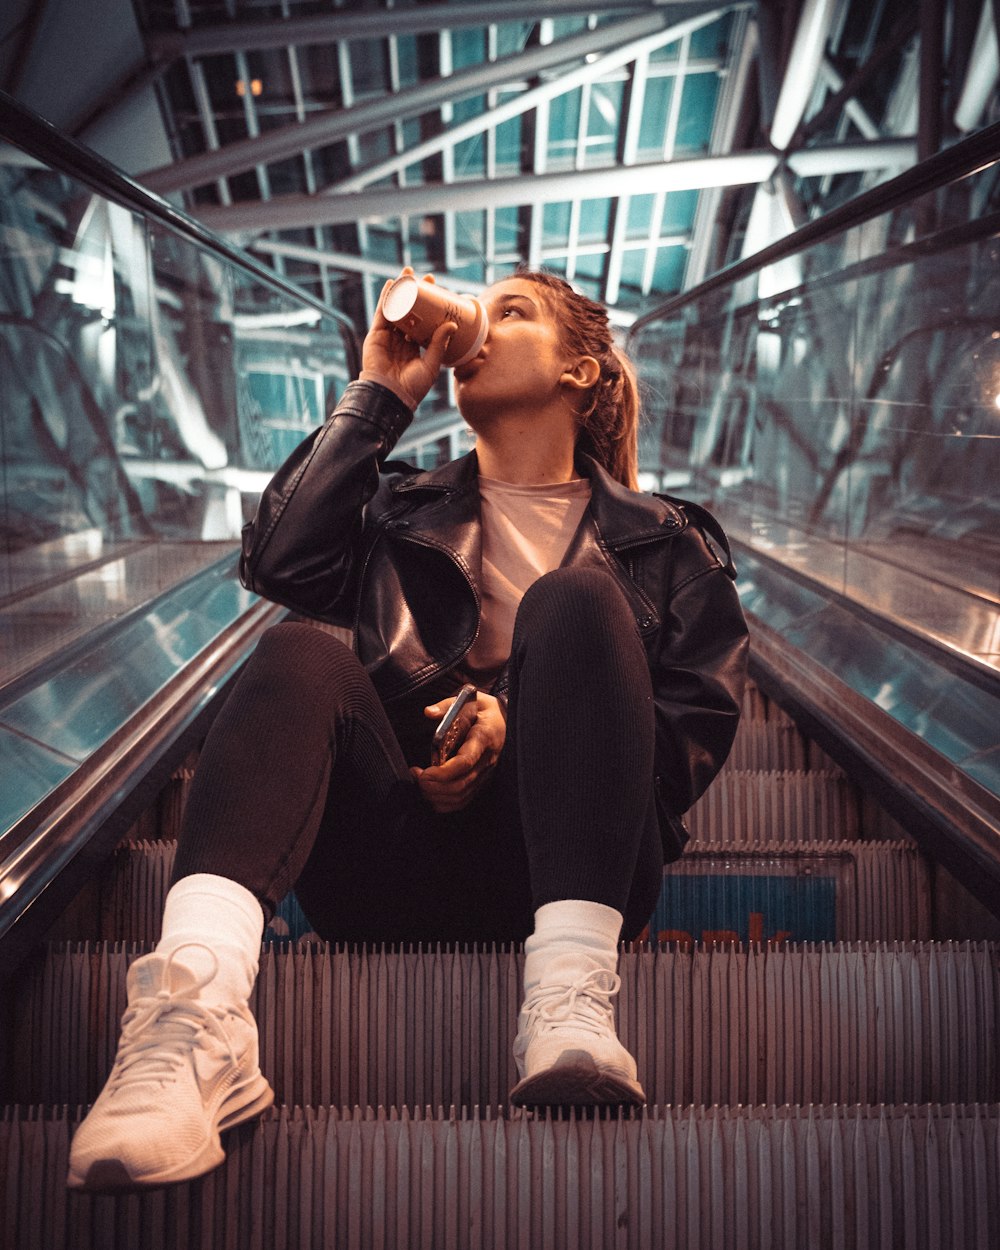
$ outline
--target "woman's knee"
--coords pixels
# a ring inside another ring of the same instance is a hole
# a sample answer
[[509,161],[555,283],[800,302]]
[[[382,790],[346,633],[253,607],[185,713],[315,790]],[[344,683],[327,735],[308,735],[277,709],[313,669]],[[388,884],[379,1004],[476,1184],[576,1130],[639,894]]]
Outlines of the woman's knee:
[[246,678],[268,687],[275,699],[289,699],[303,706],[315,701],[327,707],[332,693],[368,680],[365,670],[352,650],[337,636],[308,622],[286,621],[271,627],[263,633],[247,665]]
[[534,636],[553,629],[558,637],[570,640],[581,631],[588,633],[608,631],[613,634],[635,630],[634,617],[623,593],[610,573],[597,569],[561,568],[542,575],[530,586],[522,598],[517,617],[517,631]]

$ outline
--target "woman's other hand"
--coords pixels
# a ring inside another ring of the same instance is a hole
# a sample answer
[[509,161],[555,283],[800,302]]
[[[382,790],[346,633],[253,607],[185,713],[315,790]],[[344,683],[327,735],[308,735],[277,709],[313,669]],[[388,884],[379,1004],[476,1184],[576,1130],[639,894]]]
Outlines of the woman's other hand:
[[[439,372],[449,339],[458,327],[451,320],[439,326],[425,349],[409,339],[386,319],[383,312],[383,300],[393,280],[388,280],[383,287],[373,321],[364,341],[362,351],[362,377],[367,373],[391,388],[412,407],[416,407],[429,391]],[[402,270],[402,275],[413,275],[414,271],[408,266]],[[433,282],[433,278],[427,275],[421,281]]]
[[[422,769],[413,767],[410,771],[425,798],[435,812],[443,814],[463,810],[488,780],[503,748],[506,734],[506,721],[500,703],[495,697],[480,691],[477,698],[477,718],[457,752],[442,764]],[[425,708],[425,716],[440,721],[454,699],[446,699]]]

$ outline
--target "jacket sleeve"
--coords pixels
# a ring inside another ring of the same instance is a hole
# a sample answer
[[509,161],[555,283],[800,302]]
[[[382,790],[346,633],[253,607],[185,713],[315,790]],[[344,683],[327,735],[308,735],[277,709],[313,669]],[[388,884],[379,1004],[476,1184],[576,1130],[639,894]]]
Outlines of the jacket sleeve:
[[735,572],[726,552],[726,562],[721,561],[697,525],[691,524],[676,538],[671,560],[670,592],[662,609],[661,629],[652,666],[656,721],[655,768],[658,806],[663,820],[679,817],[699,798],[725,762],[732,745],[741,712],[748,653],[748,631],[734,582]]
[[263,492],[254,519],[243,528],[240,576],[245,586],[263,596],[307,614],[334,621],[349,619],[352,587],[363,542],[365,509],[380,487],[380,466],[414,415],[395,394],[374,382],[351,382],[329,420],[300,444],[276,473]]

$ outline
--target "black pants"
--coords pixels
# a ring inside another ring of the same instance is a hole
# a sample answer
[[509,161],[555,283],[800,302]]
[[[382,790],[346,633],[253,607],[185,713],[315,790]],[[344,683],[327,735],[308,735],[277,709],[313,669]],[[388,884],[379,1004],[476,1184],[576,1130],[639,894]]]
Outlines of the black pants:
[[521,941],[533,930],[533,909],[557,899],[584,898],[609,905],[624,913],[623,939],[637,936],[653,911],[662,879],[662,855],[652,796],[654,713],[648,668],[631,612],[612,578],[603,572],[562,569],[541,577],[526,593],[518,610],[512,650],[507,739],[491,781],[461,813],[436,815],[419,794],[385,710],[357,656],[330,634],[305,623],[282,623],[265,633],[213,726],[201,756],[180,835],[174,880],[201,871],[233,878],[259,897],[267,913],[292,888],[315,930],[329,940],[372,943]]

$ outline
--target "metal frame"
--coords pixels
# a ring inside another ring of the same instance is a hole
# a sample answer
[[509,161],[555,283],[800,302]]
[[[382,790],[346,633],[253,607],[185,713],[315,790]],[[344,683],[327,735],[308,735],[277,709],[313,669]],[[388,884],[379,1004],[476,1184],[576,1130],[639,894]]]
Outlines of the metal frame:
[[[413,261],[471,288],[471,274],[487,283],[519,261],[549,264],[612,306],[621,303],[632,316],[669,291],[665,248],[682,246],[688,254],[683,286],[699,281],[722,250],[713,240],[718,227],[740,227],[740,206],[753,194],[763,202],[755,220],[786,231],[818,214],[844,172],[858,172],[857,186],[884,179],[916,160],[916,134],[900,133],[900,120],[863,107],[856,96],[905,48],[919,22],[910,14],[886,29],[887,2],[856,0],[800,0],[788,6],[765,0],[605,0],[510,0],[499,13],[480,3],[335,9],[317,16],[297,17],[295,0],[281,0],[281,19],[252,21],[246,0],[226,0],[228,23],[200,25],[189,8],[216,20],[203,0],[175,0],[178,31],[147,33],[147,51],[154,68],[186,61],[196,92],[205,150],[142,176],[148,186],[165,194],[188,191],[194,211],[212,228],[252,239],[279,265],[308,231],[317,266],[313,286],[328,296],[336,281],[360,284],[359,316],[371,317],[377,295],[377,275]],[[265,128],[250,94],[241,99],[246,135],[220,146],[203,81],[211,75],[217,100],[228,73],[244,78],[247,56],[285,50],[293,88],[276,102],[290,121]],[[691,125],[694,74],[720,78],[714,117],[700,117],[704,156],[695,156],[683,140]],[[312,83],[299,61],[311,47],[328,48],[337,70],[341,107],[329,108],[329,82]],[[386,59],[385,91],[358,91],[352,80],[368,45]],[[595,151],[591,108],[611,91],[621,103],[610,141]],[[301,162],[300,191],[272,196],[267,167],[294,158]],[[678,190],[698,190],[697,208],[681,228],[662,226],[669,195]],[[635,196],[653,195],[641,266],[633,257],[639,242],[629,224]],[[592,199],[605,200],[606,234],[599,245],[580,229]],[[649,108],[661,108],[664,75],[675,84],[656,150],[650,147]],[[257,195],[234,204],[229,178],[257,169]],[[730,18],[716,55],[694,38],[724,15]],[[321,169],[316,151],[346,143],[344,170]],[[758,108],[773,151],[757,146],[743,119]],[[567,203],[565,240],[553,247],[550,204]],[[460,144],[482,143],[478,176],[463,171]],[[847,30],[863,51],[845,61],[836,55]],[[459,46],[482,30],[480,53],[458,60]],[[520,127],[520,164],[511,166],[511,127]],[[957,0],[920,0],[927,15]],[[379,132],[384,156],[362,160]],[[515,215],[516,241],[499,233],[503,222]],[[404,60],[420,39],[419,73]],[[469,237],[461,213],[483,214]],[[426,260],[414,245],[419,233],[428,236]],[[928,147],[929,105],[925,98],[923,145]],[[553,138],[564,139],[566,162],[555,154]],[[423,130],[417,143],[408,134],[416,120]],[[968,77],[984,75],[972,56]]]

